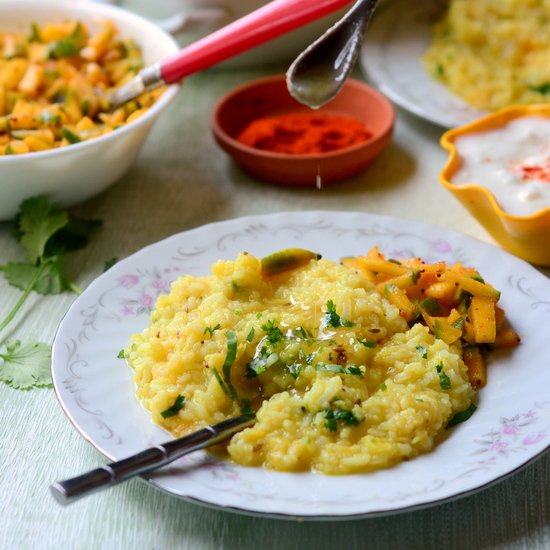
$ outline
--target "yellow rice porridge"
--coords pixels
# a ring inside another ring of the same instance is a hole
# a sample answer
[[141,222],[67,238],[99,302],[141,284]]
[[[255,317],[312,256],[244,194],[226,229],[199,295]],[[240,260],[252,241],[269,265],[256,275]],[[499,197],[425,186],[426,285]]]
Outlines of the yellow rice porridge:
[[434,27],[432,42],[423,59],[428,72],[473,106],[486,110],[494,110],[513,104],[546,103],[550,98],[550,64],[547,59],[550,46],[550,0],[481,0],[475,1],[451,0],[446,14]]
[[267,275],[260,259],[244,252],[233,261],[217,261],[212,267],[212,275],[201,277],[183,276],[173,283],[169,294],[159,296],[148,328],[133,336],[125,354],[136,373],[137,395],[157,423],[179,436],[250,410],[257,413],[257,424],[233,436],[226,449],[236,463],[284,471],[316,471],[328,474],[348,474],[386,467],[432,449],[450,418],[471,406],[474,395],[459,350],[432,336],[427,328],[417,323],[411,329],[398,311],[361,274],[329,260],[313,258],[294,268]]

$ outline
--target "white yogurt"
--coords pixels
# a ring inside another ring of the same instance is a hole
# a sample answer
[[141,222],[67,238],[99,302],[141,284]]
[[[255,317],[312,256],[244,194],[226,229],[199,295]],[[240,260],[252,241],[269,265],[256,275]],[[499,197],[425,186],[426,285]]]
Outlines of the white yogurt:
[[458,137],[454,142],[462,162],[460,168],[450,181],[454,184],[477,184],[485,187],[493,193],[502,209],[511,214],[523,216],[532,214],[546,207],[550,207],[550,118],[539,116],[525,116],[511,121],[504,126],[493,130]]

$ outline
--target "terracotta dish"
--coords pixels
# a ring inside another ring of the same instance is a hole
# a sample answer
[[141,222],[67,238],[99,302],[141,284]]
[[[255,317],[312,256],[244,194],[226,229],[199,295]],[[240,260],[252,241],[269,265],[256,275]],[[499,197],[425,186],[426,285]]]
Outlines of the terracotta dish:
[[348,80],[337,97],[317,111],[351,117],[364,123],[372,135],[364,142],[334,151],[311,154],[294,154],[276,153],[244,145],[237,140],[241,131],[253,121],[265,116],[286,114],[290,112],[312,112],[288,94],[284,75],[276,75],[251,82],[237,88],[220,99],[213,111],[212,128],[216,141],[244,171],[259,179],[282,185],[293,186],[321,186],[353,177],[364,170],[391,141],[395,116],[393,106],[384,96],[369,86],[357,80]]

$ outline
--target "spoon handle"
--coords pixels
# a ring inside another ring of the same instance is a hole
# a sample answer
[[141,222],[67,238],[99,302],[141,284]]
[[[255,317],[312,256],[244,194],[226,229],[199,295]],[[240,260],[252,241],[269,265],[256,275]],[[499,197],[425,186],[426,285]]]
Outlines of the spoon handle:
[[184,77],[195,73],[293,30],[350,4],[353,0],[273,0],[257,10],[241,18],[183,49],[160,63],[160,73],[162,80],[166,83],[174,83],[179,81]]
[[152,447],[122,460],[108,464],[76,477],[62,481],[54,482],[50,487],[52,494],[60,504],[68,504],[79,498],[97,490],[111,486],[135,476],[146,473],[159,468],[191,452],[211,446],[227,439],[237,432],[252,425],[255,421],[255,415],[248,414],[226,420],[213,426],[209,426],[183,437]]

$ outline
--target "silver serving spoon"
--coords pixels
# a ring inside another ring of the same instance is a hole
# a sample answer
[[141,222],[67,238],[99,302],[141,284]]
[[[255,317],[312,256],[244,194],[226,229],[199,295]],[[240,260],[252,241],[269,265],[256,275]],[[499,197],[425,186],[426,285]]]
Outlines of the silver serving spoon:
[[66,505],[88,494],[98,490],[110,487],[133,477],[153,471],[178,459],[189,453],[217,444],[227,439],[239,431],[251,426],[255,423],[256,417],[252,414],[244,414],[204,428],[183,437],[159,444],[126,458],[103,466],[73,478],[51,484],[50,489],[53,496],[61,504]]
[[349,12],[297,57],[288,70],[286,76],[287,86],[290,94],[298,101],[312,108],[318,108],[332,99],[337,95],[348,77],[357,59],[366,29],[379,0],[357,0]]

